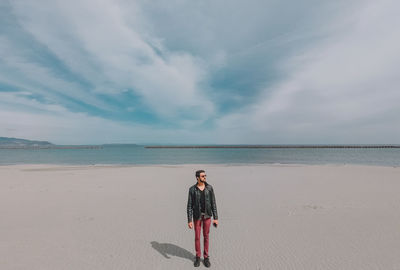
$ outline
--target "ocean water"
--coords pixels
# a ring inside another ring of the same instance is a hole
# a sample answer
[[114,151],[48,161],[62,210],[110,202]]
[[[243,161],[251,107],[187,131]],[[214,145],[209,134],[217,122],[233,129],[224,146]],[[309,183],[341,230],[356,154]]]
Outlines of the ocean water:
[[97,149],[0,149],[0,165],[19,164],[58,164],[81,165],[104,164],[120,164],[124,165],[145,164],[266,164],[360,164],[369,165],[400,166],[400,148],[382,148],[374,149],[354,148],[348,149],[326,148],[280,148],[276,149],[260,148],[256,149],[198,148],[181,149],[159,148],[147,148],[137,145],[107,145]]

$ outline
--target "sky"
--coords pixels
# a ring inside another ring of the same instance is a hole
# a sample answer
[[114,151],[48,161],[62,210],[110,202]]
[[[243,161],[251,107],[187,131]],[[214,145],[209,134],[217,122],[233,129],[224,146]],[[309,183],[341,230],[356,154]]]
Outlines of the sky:
[[0,136],[49,141],[58,144],[91,144],[114,143],[169,144],[400,144],[400,3],[394,0],[334,1],[305,0],[301,1],[263,0],[237,1],[129,0],[40,0],[0,0]]

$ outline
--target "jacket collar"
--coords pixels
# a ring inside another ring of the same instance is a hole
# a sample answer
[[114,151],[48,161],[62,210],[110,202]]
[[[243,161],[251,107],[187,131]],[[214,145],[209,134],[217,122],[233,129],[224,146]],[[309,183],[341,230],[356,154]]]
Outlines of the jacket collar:
[[[205,183],[205,187],[207,187],[209,185],[206,181]],[[197,181],[194,186],[196,189],[197,187]]]

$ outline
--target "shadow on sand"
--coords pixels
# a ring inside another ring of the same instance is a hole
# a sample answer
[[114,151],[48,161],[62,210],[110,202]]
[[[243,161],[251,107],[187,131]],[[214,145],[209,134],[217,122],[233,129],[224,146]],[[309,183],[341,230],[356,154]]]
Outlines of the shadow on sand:
[[152,247],[156,250],[163,256],[168,259],[170,259],[169,255],[175,256],[187,259],[193,262],[194,260],[194,254],[193,254],[187,250],[176,245],[168,243],[159,243],[156,241],[152,241],[151,243]]

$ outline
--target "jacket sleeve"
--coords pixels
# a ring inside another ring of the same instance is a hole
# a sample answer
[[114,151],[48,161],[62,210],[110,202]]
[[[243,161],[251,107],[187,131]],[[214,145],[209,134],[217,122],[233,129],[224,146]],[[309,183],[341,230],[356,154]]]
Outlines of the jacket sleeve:
[[192,197],[191,189],[189,189],[188,199],[187,204],[187,215],[188,223],[192,221],[193,216],[193,212]]
[[212,190],[211,195],[212,195],[211,198],[212,201],[211,202],[212,211],[214,220],[218,220],[217,206],[216,203],[215,194],[213,189],[211,186],[211,192]]

